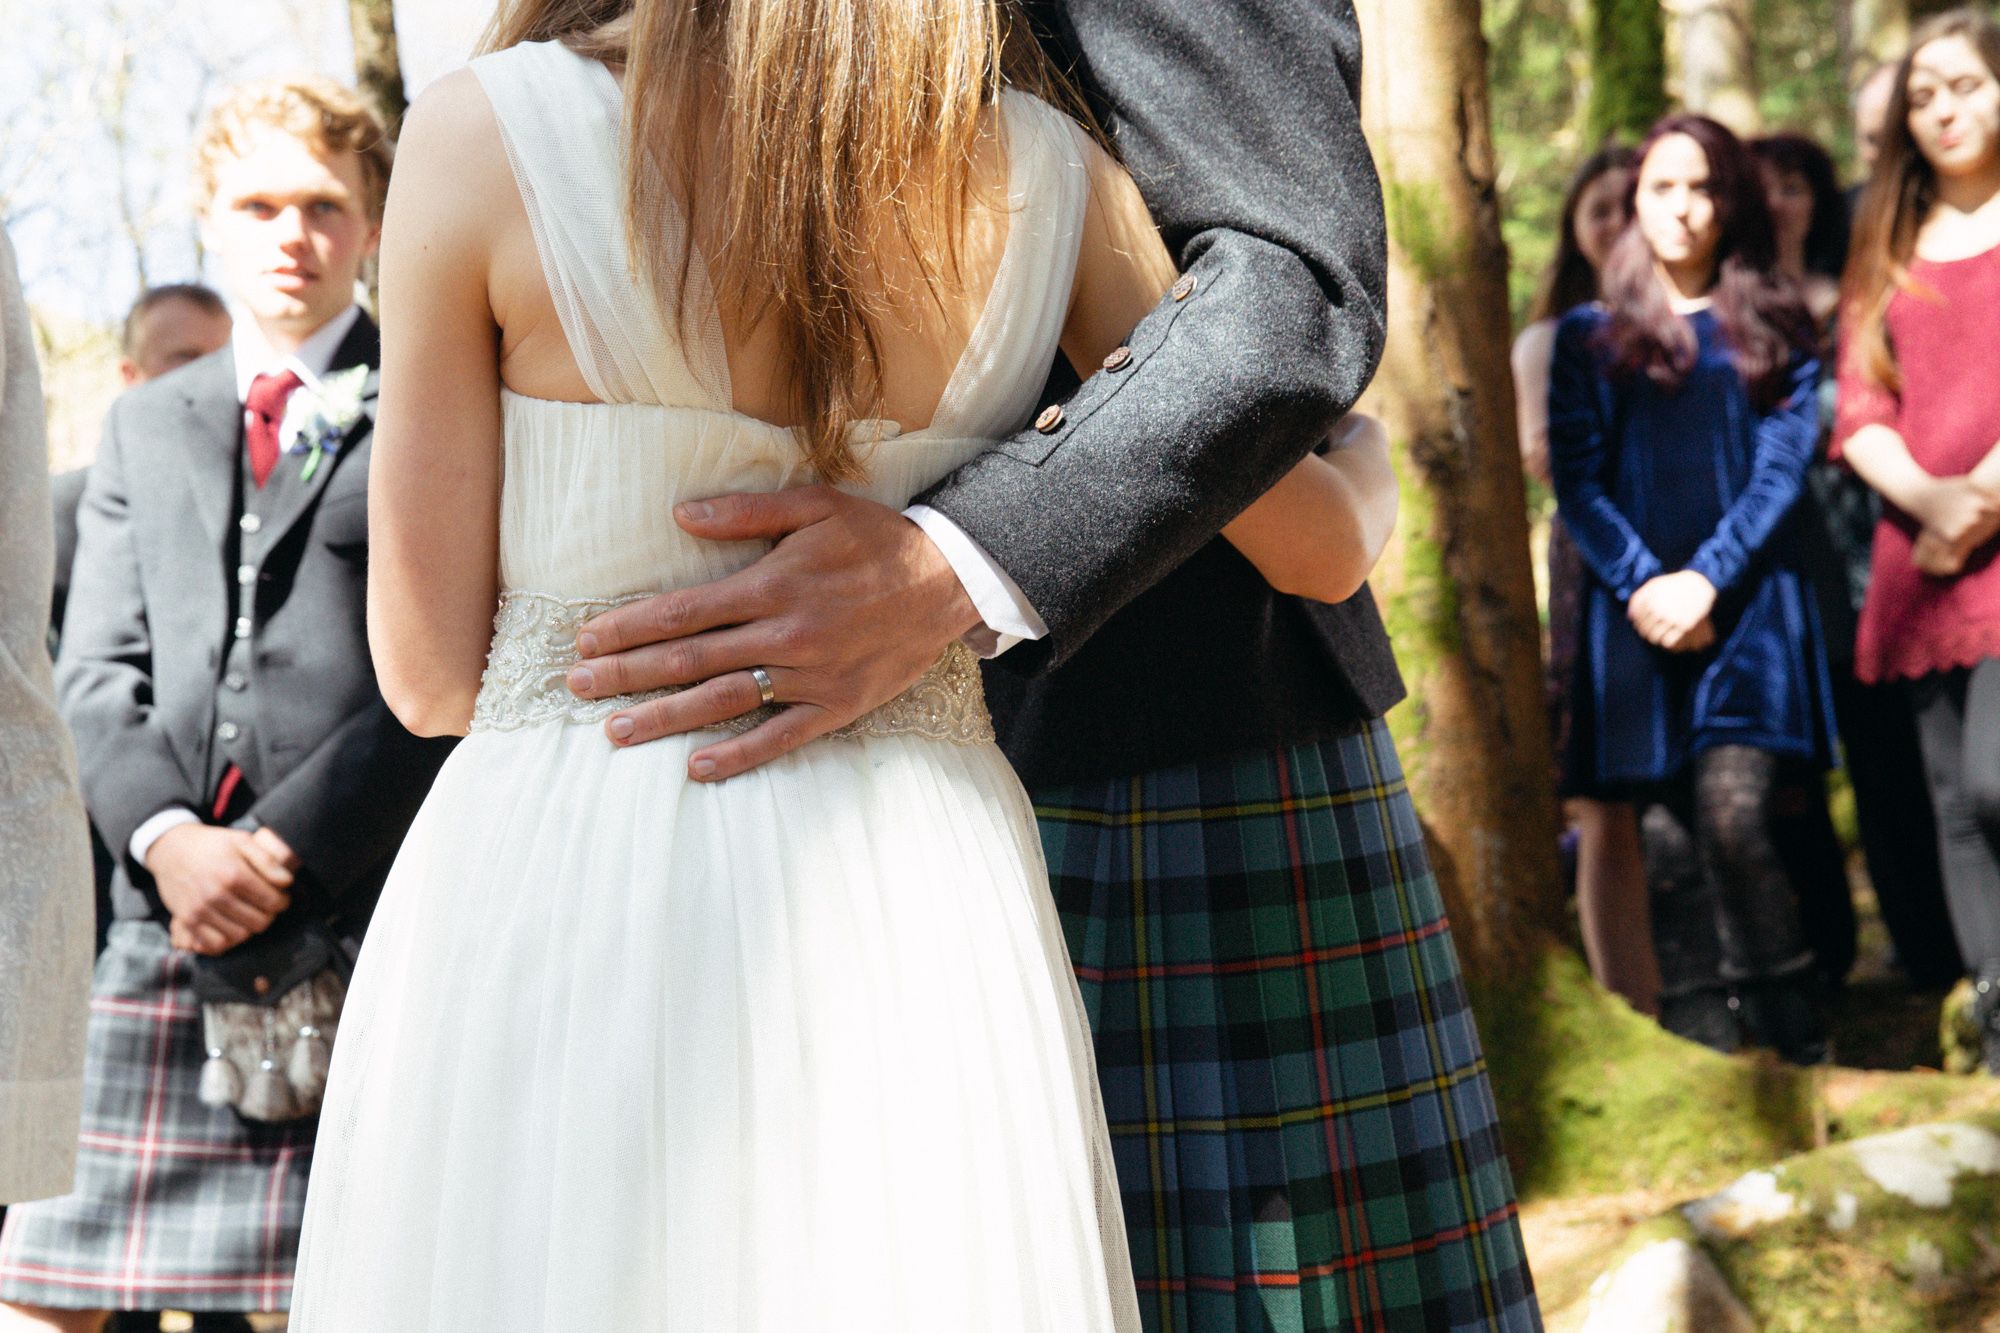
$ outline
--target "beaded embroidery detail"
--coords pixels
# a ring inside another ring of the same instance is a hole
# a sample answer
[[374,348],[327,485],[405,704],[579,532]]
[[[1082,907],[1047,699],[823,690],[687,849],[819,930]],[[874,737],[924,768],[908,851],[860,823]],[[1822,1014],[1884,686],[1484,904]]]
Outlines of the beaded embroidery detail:
[[[567,674],[579,661],[574,640],[583,623],[611,608],[644,598],[648,593],[597,599],[565,599],[532,592],[505,592],[494,621],[495,633],[469,730],[512,731],[552,721],[574,724],[596,723],[622,709],[687,688],[675,687],[594,700],[580,700],[567,688]],[[985,702],[977,656],[961,643],[954,643],[915,685],[880,708],[828,734],[833,737],[913,735],[963,745],[989,744],[996,738]],[[763,707],[716,725],[714,729],[743,733],[783,711],[781,706]]]

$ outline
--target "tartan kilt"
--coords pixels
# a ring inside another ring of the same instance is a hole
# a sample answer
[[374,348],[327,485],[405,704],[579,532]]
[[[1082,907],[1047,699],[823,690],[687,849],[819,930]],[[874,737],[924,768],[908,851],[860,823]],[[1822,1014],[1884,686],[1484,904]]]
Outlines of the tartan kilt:
[[114,923],[95,972],[89,1021],[84,1104],[75,1188],[68,1196],[9,1208],[0,1237],[0,1301],[61,1309],[236,1311],[284,1310],[288,1307],[317,1119],[265,1126],[202,1104],[197,1093],[205,1052],[200,1005],[189,984],[189,956],[170,948],[165,927],[149,920]]
[[1380,721],[1355,736],[1033,792],[1066,938],[1088,1010],[1147,1333],[1316,1333],[1320,1330],[1533,1330],[1541,1327],[1487,1074],[1440,898],[1388,730]]

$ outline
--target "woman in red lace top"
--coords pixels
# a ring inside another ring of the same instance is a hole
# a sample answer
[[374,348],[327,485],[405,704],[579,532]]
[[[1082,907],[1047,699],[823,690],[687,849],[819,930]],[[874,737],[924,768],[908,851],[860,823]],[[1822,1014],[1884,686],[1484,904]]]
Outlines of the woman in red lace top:
[[1977,982],[1987,1067],[2000,1073],[2000,557],[2000,308],[2000,26],[1972,11],[1960,9],[1920,28],[1896,80],[1880,158],[1862,204],[1846,279],[1835,447],[1885,501],[1874,541],[1871,579],[1857,634],[1855,670],[1860,680],[1910,682],[1938,823],[1947,897],[1962,953]]

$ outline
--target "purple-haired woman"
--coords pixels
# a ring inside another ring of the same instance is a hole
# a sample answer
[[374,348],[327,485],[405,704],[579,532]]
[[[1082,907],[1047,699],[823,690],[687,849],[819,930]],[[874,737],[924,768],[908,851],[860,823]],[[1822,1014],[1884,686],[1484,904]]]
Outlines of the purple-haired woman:
[[1749,1040],[1802,1064],[1826,1058],[1825,1025],[1792,883],[1772,836],[1773,797],[1789,767],[1825,767],[1833,754],[1829,680],[1813,593],[1797,564],[1794,513],[1818,436],[1815,330],[1797,286],[1775,271],[1772,225],[1755,160],[1729,130],[1704,116],[1673,116],[1657,124],[1641,145],[1631,223],[1605,262],[1599,302],[1570,312],[1559,325],[1550,392],[1550,458],[1562,518],[1583,554],[1588,572],[1572,734],[1572,768],[1607,798],[1662,792],[1691,779],[1695,838],[1703,870],[1714,891],[1714,944]]

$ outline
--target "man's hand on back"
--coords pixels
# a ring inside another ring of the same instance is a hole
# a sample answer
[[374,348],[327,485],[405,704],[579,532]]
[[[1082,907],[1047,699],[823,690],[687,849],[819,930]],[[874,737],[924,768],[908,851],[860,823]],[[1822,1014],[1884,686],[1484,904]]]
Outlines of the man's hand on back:
[[586,623],[577,639],[582,662],[569,679],[579,698],[601,698],[671,686],[694,687],[620,711],[605,721],[607,736],[627,746],[700,729],[749,712],[762,702],[753,667],[767,672],[781,713],[749,732],[703,748],[689,756],[691,777],[716,781],[759,766],[878,707],[913,685],[950,645],[982,621],[944,556],[916,524],[884,505],[816,486],[766,494],[738,494],[676,506],[675,521],[693,536],[713,540],[779,539],[776,546],[748,568],[720,580],[621,606]]

